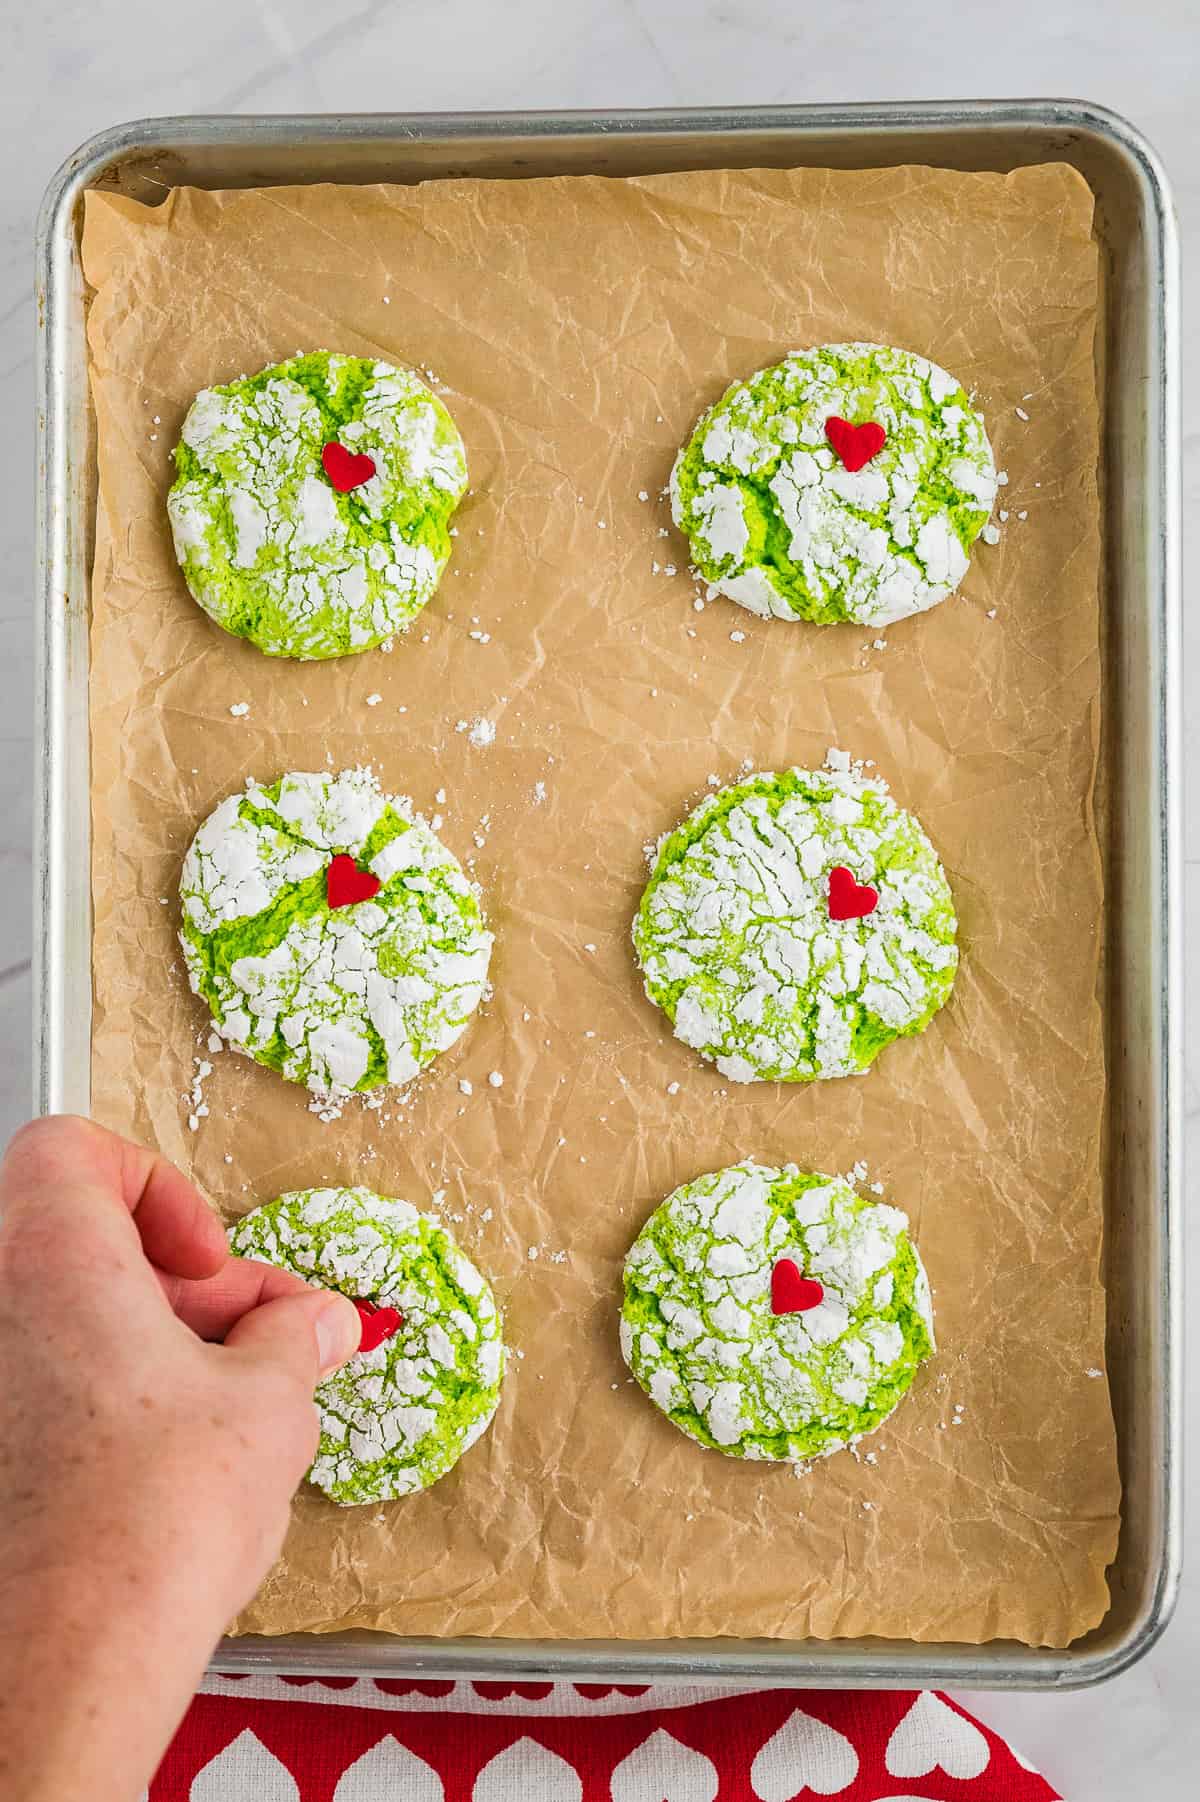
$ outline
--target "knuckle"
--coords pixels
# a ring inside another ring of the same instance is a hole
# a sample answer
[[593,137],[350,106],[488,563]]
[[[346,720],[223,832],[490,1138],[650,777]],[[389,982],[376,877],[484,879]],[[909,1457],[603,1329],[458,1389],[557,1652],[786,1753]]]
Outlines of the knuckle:
[[22,1125],[9,1141],[7,1156],[9,1160],[36,1168],[94,1154],[102,1132],[92,1121],[78,1115],[57,1115],[36,1118]]
[[5,1281],[19,1286],[33,1281],[39,1289],[47,1277],[53,1277],[62,1285],[63,1257],[68,1248],[57,1221],[48,1222],[26,1216],[5,1220],[0,1239],[0,1271]]

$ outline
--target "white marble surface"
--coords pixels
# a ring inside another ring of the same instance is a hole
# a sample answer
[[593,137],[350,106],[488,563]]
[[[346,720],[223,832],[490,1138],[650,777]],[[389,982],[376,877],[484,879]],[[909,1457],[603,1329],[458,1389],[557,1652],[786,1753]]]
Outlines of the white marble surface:
[[[89,133],[119,120],[154,113],[453,109],[790,102],[975,96],[1066,95],[1099,101],[1129,116],[1147,133],[1167,162],[1183,227],[1186,293],[1196,294],[1200,196],[1195,80],[1200,34],[1188,0],[1009,0],[1004,7],[862,0],[818,8],[787,0],[425,0],[420,4],[355,3],[333,8],[319,0],[206,0],[203,7],[175,13],[156,0],[58,0],[52,7],[0,9],[0,482],[0,1132],[5,1136],[29,1108],[31,715],[33,665],[30,582],[34,470],[31,275],[32,222],[41,191],[57,163]],[[1125,1802],[1132,1794],[1172,1802],[1196,1795],[1200,1729],[1193,1674],[1200,1666],[1200,1576],[1192,1574],[1172,1630],[1142,1665],[1098,1692],[1052,1697],[976,1696],[973,1704],[1045,1770],[1073,1802]],[[1193,546],[1200,526],[1200,428],[1184,407],[1186,524]],[[1191,789],[1186,826],[1187,922],[1200,924],[1200,818]],[[1190,1048],[1186,1084],[1189,1168],[1200,1128],[1200,1069]],[[1196,406],[1200,326],[1194,309],[1185,327],[1186,394]],[[1186,718],[1189,763],[1200,740],[1200,688]],[[1196,1427],[1200,1336],[1193,1335],[1189,1414]],[[1187,625],[1187,670],[1196,673],[1200,630],[1193,615]],[[1188,972],[1189,1025],[1199,1025],[1196,963]],[[1188,1516],[1193,1561],[1200,1565],[1200,1507]]]

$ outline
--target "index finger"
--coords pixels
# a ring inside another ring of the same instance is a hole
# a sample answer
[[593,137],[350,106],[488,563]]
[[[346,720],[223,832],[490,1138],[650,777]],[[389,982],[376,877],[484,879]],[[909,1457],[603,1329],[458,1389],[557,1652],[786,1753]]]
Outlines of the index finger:
[[30,1214],[58,1216],[66,1229],[79,1227],[81,1208],[90,1208],[89,1221],[123,1233],[132,1220],[147,1260],[173,1275],[201,1280],[218,1272],[229,1254],[223,1228],[198,1189],[173,1165],[153,1151],[133,1143],[84,1118],[63,1115],[46,1117],[29,1123],[14,1136],[0,1165],[0,1214],[15,1221]]
[[178,1318],[204,1340],[221,1341],[245,1314],[262,1304],[305,1292],[310,1286],[297,1274],[270,1264],[229,1256],[221,1270],[203,1280],[192,1280],[159,1270],[158,1277],[167,1300]]

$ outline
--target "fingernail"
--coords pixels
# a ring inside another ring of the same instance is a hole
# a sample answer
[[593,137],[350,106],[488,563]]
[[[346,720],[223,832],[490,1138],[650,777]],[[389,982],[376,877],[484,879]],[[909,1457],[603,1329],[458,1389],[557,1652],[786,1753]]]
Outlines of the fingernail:
[[359,1314],[350,1301],[340,1296],[331,1296],[316,1316],[315,1331],[322,1377],[343,1365],[357,1351],[361,1337],[362,1324]]

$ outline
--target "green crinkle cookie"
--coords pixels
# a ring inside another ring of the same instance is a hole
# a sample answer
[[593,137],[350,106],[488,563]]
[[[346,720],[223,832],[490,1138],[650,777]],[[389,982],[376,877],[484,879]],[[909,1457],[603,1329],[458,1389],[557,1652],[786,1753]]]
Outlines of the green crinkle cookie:
[[498,1405],[505,1360],[501,1319],[490,1286],[438,1221],[402,1200],[380,1197],[363,1187],[292,1191],[242,1217],[229,1233],[234,1254],[293,1270],[313,1285],[400,1312],[401,1324],[373,1350],[361,1351],[316,1389],[322,1436],[309,1479],[340,1505],[392,1500],[430,1486],[446,1473],[489,1426]]
[[[626,1257],[621,1330],[622,1351],[640,1385],[676,1426],[703,1445],[747,1459],[799,1461],[834,1452],[877,1428],[906,1393],[922,1360],[935,1350],[928,1282],[902,1211],[864,1199],[840,1178],[745,1163],[703,1176],[676,1189],[651,1216]],[[800,1312],[772,1312],[772,1274],[784,1259],[824,1289],[819,1304]]]
[[[406,629],[433,594],[450,553],[449,520],[467,485],[463,442],[446,408],[412,371],[383,362],[322,352],[304,355],[197,395],[187,415],[175,454],[177,478],[167,499],[176,553],[193,597],[220,626],[274,656],[313,660],[366,650]],[[322,450],[333,442],[374,462],[374,474],[347,492],[339,492],[323,468]]]
[[[969,549],[989,518],[998,483],[984,423],[955,378],[911,351],[855,342],[793,352],[782,362],[737,383],[702,417],[675,463],[670,484],[674,520],[690,541],[693,563],[713,587],[761,617],[881,626],[932,606],[953,592],[967,571]],[[883,448],[856,472],[844,466],[825,433],[831,417],[859,426],[874,421],[887,433]]]
[[[208,1003],[219,1031],[233,1047],[324,1097],[406,1083],[459,1037],[484,994],[492,941],[480,914],[478,892],[452,854],[404,799],[383,795],[368,768],[334,774],[293,773],[265,787],[253,782],[221,803],[200,828],[184,860],[180,889],[182,909],[181,941],[192,989]],[[339,855],[379,882],[376,894],[348,905],[330,906],[330,866]]]
[[[921,1031],[950,995],[958,960],[954,904],[941,864],[917,820],[891,800],[883,783],[856,775],[844,754],[831,753],[845,768],[754,775],[707,798],[661,845],[632,929],[647,995],[668,1014],[677,1036],[734,1080],[809,1081],[864,1072],[889,1042]],[[831,873],[837,868],[877,894],[875,909],[859,918],[831,918]]]

